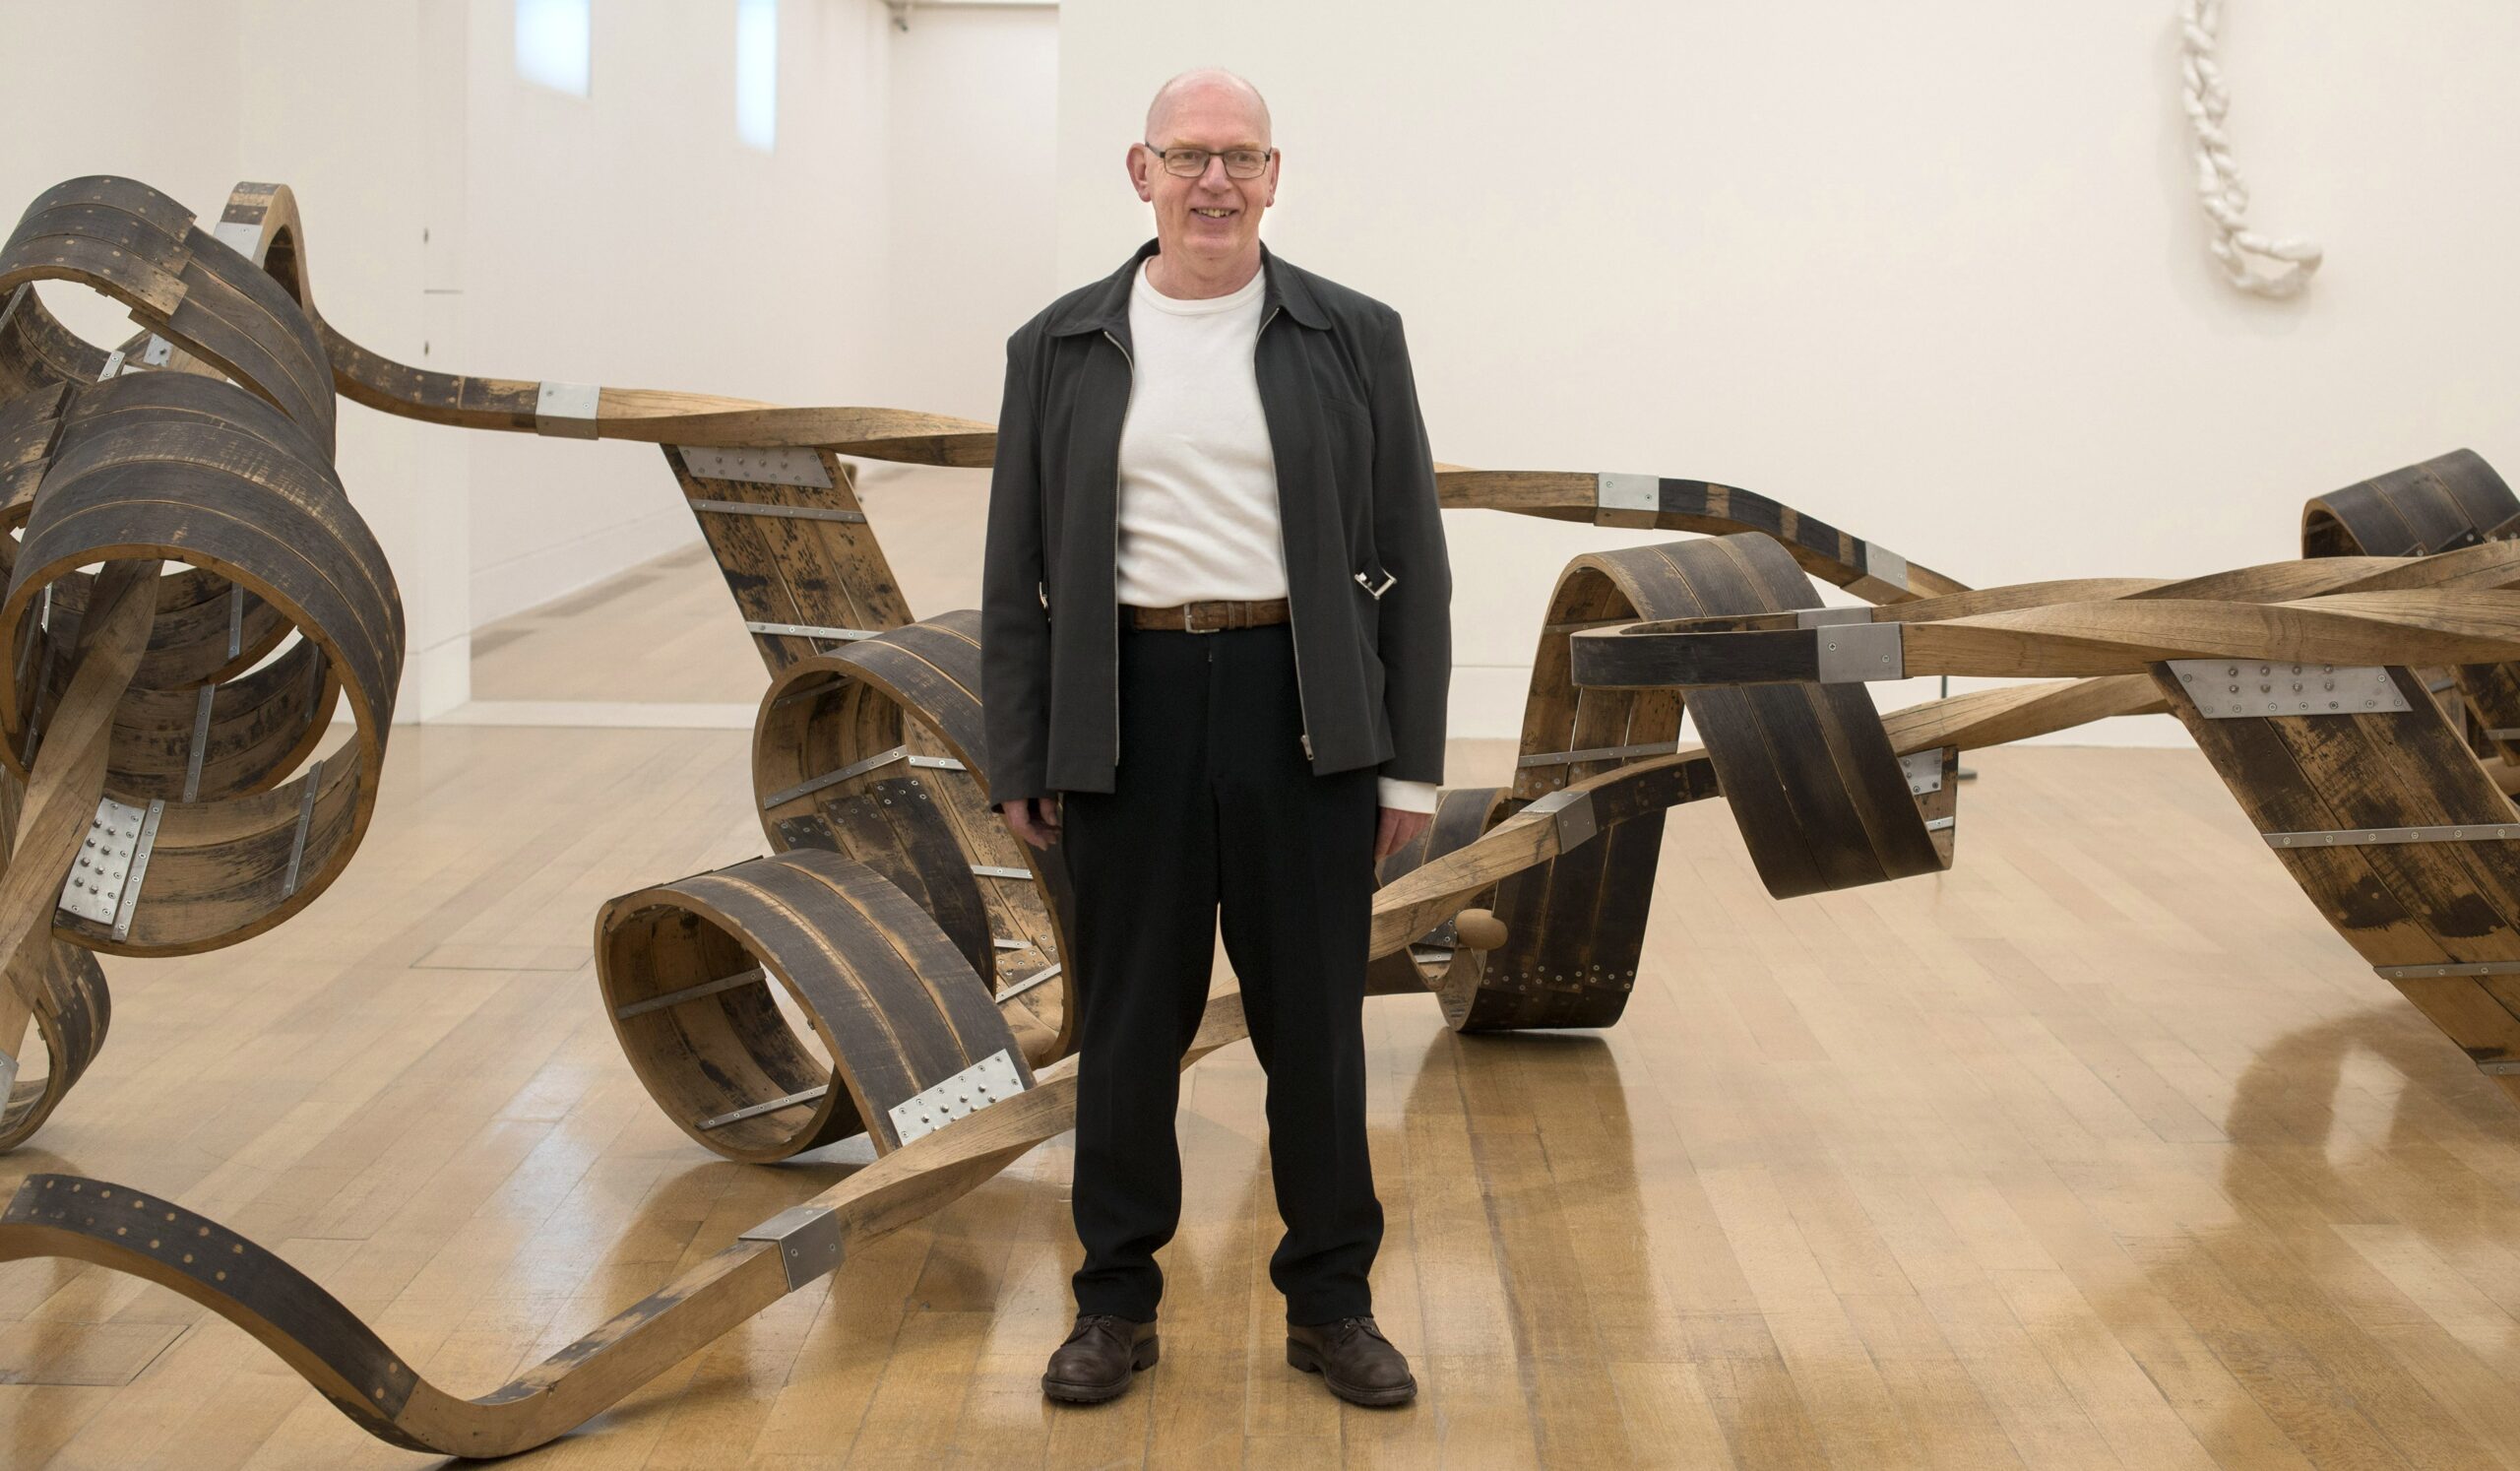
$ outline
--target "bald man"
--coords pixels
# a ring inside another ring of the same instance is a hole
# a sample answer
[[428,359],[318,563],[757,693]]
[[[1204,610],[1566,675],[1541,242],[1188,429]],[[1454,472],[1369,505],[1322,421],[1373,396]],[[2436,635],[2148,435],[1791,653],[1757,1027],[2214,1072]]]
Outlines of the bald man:
[[1205,1010],[1219,922],[1266,1086],[1273,1181],[1284,1231],[1269,1267],[1287,1305],[1289,1363],[1354,1404],[1400,1405],[1417,1389],[1406,1359],[1373,1321],[1368,1276],[1384,1225],[1367,1150],[1361,1005],[1376,863],[1424,832],[1443,771],[1452,583],[1427,444],[1400,317],[1381,302],[1287,263],[1259,241],[1282,173],[1265,101],[1246,80],[1210,68],[1167,81],[1124,159],[1132,188],[1152,208],[1156,235],[1109,277],[1062,295],[1011,336],[987,528],[981,658],[989,798],[1018,838],[1062,854],[1075,904],[1066,964],[1080,1017],[1072,1216],[1085,1258],[1071,1280],[1079,1315],[1041,1380],[1052,1400],[1106,1401],[1158,1361],[1159,1250],[1178,1226],[1182,1181],[1174,1126],[1180,1062]]

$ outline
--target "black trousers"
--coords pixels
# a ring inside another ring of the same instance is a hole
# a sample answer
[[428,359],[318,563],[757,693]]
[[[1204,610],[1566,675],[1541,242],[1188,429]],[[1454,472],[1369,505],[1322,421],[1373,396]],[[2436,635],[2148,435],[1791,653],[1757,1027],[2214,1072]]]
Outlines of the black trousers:
[[1062,826],[1076,905],[1075,967],[1083,990],[1072,1207],[1085,1261],[1071,1281],[1079,1311],[1153,1320],[1163,1288],[1154,1253],[1173,1237],[1181,1206],[1181,1174],[1175,1127],[1180,1063],[1206,1003],[1219,925],[1267,1082],[1266,1106],[1276,1200],[1286,1230],[1271,1258],[1271,1279],[1287,1299],[1289,1322],[1313,1323],[1371,1312],[1367,1275],[1384,1228],[1367,1151],[1361,1012],[1378,805],[1374,768],[1313,776],[1299,746],[1301,721],[1290,624],[1200,632],[1133,628],[1123,619],[1119,634],[1120,756],[1113,793],[1063,792]]

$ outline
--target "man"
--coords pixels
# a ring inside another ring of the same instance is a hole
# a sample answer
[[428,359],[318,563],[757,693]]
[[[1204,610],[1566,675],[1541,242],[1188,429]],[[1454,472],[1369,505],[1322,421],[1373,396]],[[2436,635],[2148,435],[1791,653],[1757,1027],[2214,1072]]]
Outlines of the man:
[[1383,1227],[1367,1155],[1361,1004],[1375,863],[1424,831],[1441,777],[1450,663],[1449,570],[1427,443],[1399,316],[1382,303],[1286,263],[1258,241],[1282,168],[1260,94],[1232,73],[1201,69],[1165,84],[1125,160],[1134,189],[1153,208],[1157,234],[1109,278],[1064,294],[1011,336],[985,544],[982,672],[988,798],[1024,842],[1062,845],[1075,900],[1068,972],[1081,993],[1073,1216],[1085,1260],[1072,1279],[1079,1317],[1042,1377],[1051,1399],[1104,1401],[1158,1359],[1159,1249],[1179,1221],[1178,1067],[1205,1005],[1219,917],[1267,1090],[1275,1195],[1286,1229],[1270,1267],[1288,1303],[1288,1359],[1352,1403],[1402,1404],[1416,1391],[1406,1359],[1373,1322],[1367,1277]]

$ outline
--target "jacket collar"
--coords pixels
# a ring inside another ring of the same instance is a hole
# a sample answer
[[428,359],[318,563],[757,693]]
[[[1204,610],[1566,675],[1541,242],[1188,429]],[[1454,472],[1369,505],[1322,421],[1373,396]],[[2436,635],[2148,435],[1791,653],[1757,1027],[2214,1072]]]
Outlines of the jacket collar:
[[[1045,325],[1050,336],[1064,336],[1106,329],[1126,338],[1130,296],[1142,261],[1160,252],[1160,238],[1150,238],[1119,268],[1069,304]],[[1308,327],[1326,330],[1331,322],[1301,273],[1278,258],[1263,242],[1260,247],[1264,280],[1263,307],[1283,306],[1290,316]]]

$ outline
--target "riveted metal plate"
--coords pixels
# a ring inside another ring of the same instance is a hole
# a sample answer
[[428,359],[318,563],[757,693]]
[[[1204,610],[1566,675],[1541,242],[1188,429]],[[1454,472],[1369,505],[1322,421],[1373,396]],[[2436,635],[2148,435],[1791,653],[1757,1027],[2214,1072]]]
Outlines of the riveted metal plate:
[[1944,762],[1943,750],[1937,748],[1919,752],[1899,758],[1904,777],[1913,796],[1921,797],[1941,791],[1943,784]]
[[549,436],[593,439],[598,437],[597,422],[600,393],[600,385],[544,381],[538,384],[535,428],[536,433]]
[[171,360],[174,346],[167,339],[153,333],[145,345],[141,359],[144,364],[154,366],[166,366]]
[[1867,542],[1863,549],[1863,570],[1867,576],[1905,591],[1910,589],[1910,569],[1906,558],[1902,555]]
[[1904,678],[1903,644],[1904,625],[1893,623],[1851,624],[1821,627],[1817,632],[1817,679],[1824,684]]
[[864,523],[867,518],[863,513],[840,508],[764,504],[714,499],[692,499],[688,503],[697,512],[784,519],[810,520],[844,523]]
[[1569,851],[1590,840],[1599,831],[1589,790],[1561,789],[1539,798],[1527,804],[1519,815],[1540,814],[1553,817],[1561,853]]
[[794,1291],[836,1270],[843,1260],[844,1245],[839,1214],[830,1207],[802,1205],[786,1210],[739,1235],[739,1240],[769,1243],[778,1246],[788,1291]]
[[1596,525],[1652,525],[1660,510],[1660,478],[1653,475],[1616,473],[1597,474],[1597,500]]
[[1025,1085],[1007,1050],[1002,1049],[888,1110],[896,1137],[904,1145],[1025,1090]]
[[98,381],[108,381],[125,373],[125,353],[118,349],[109,352],[98,375]]
[[13,1089],[20,1067],[17,1057],[0,1050],[0,1100],[5,1100]]
[[2201,715],[2212,720],[2290,715],[2359,714],[2408,711],[2411,707],[2386,668],[2296,664],[2249,660],[2170,660],[2166,662]]
[[142,829],[149,815],[146,807],[122,803],[108,797],[101,799],[63,886],[58,907],[63,911],[104,926],[114,925],[138,851]]
[[143,818],[126,879],[122,885],[111,929],[112,937],[117,941],[127,940],[165,805],[163,799],[152,799]]
[[835,485],[818,450],[798,447],[745,448],[676,446],[685,468],[697,478],[736,481],[829,488]]
[[1032,870],[1026,867],[1018,866],[983,864],[975,863],[969,866],[975,875],[1028,880],[1034,877]]

